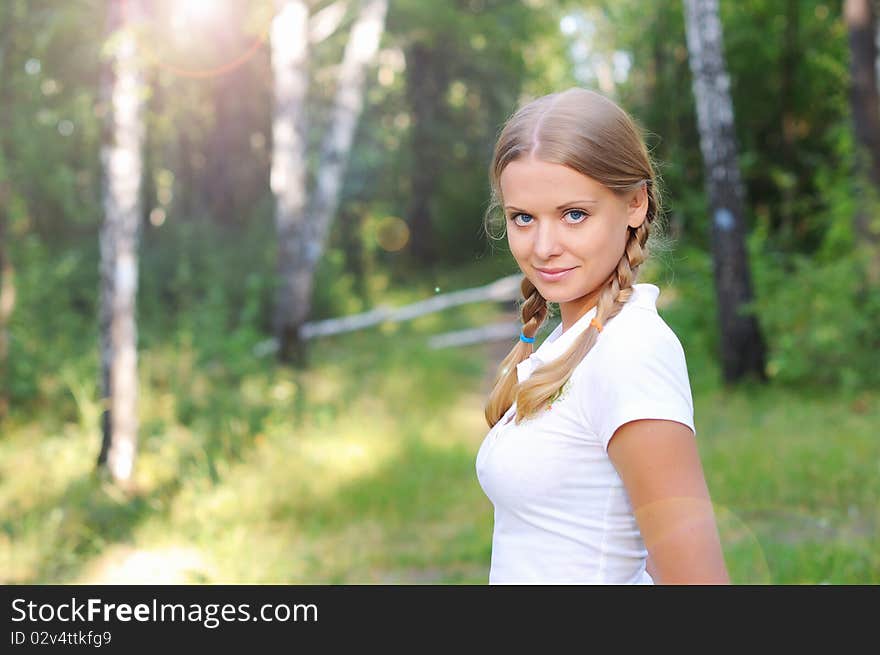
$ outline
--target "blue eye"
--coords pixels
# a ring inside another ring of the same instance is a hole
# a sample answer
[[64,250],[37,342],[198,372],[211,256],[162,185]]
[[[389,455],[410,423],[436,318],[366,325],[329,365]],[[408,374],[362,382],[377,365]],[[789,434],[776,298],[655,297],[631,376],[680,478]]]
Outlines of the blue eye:
[[566,216],[569,216],[572,220],[573,223],[577,223],[581,222],[586,219],[590,215],[585,212],[577,209],[574,209],[567,212]]
[[[531,216],[527,214],[522,213],[518,213],[511,216],[511,220],[518,225],[524,226],[529,224],[533,220]],[[528,221],[524,221],[527,217]],[[522,220],[524,222],[518,222]]]

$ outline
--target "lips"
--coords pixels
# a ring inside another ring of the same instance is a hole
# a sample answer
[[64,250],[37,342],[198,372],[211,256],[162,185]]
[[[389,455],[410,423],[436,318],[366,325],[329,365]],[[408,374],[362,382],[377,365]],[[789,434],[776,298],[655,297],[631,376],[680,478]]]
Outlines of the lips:
[[576,267],[570,268],[561,268],[545,269],[537,268],[535,269],[542,280],[549,282],[554,282],[562,279]]
[[572,269],[570,268],[555,268],[551,269],[547,268],[537,268],[538,271],[548,274],[555,274],[567,271]]

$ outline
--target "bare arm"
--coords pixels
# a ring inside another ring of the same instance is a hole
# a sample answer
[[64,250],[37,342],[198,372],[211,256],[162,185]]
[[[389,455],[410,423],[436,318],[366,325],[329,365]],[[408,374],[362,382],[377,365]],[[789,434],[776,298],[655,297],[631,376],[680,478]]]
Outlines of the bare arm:
[[608,445],[608,454],[624,484],[633,506],[636,519],[648,552],[648,571],[658,584],[730,584],[712,506],[693,433],[685,424],[668,420],[644,419],[629,422],[618,428]]

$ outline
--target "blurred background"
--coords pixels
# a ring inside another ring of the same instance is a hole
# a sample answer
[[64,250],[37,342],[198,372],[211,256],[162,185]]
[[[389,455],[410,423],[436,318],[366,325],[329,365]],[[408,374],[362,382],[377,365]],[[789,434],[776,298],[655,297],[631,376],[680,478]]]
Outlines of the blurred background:
[[497,367],[517,335],[516,266],[503,239],[489,238],[483,227],[492,144],[504,120],[525,100],[575,85],[595,89],[617,100],[643,128],[663,185],[665,244],[640,271],[640,280],[661,287],[658,309],[684,345],[694,396],[698,442],[733,582],[745,584],[880,583],[880,253],[877,7],[869,0],[507,0],[74,0],[1,0],[0,25],[0,583],[486,583],[491,549],[492,507],[477,483],[473,460],[487,429],[482,408]]

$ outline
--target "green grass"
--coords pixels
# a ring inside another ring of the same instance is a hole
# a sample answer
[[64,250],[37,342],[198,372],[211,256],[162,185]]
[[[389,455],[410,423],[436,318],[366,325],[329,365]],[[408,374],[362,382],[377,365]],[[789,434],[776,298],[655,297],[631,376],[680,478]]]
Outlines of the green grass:
[[[99,409],[91,354],[41,376],[44,398],[8,418],[0,444],[0,583],[60,583],[116,580],[227,583],[486,583],[491,546],[492,508],[475,479],[474,457],[486,430],[482,412],[487,372],[494,365],[485,346],[430,351],[425,345],[430,334],[489,322],[501,313],[498,305],[474,305],[409,322],[315,341],[310,371],[297,372],[250,355],[250,348],[264,336],[244,332],[196,337],[184,330],[153,333],[140,357],[141,427],[135,491],[124,494],[91,472],[99,443]],[[777,386],[724,388],[701,340],[681,334],[692,374],[699,445],[734,583],[880,583],[880,442],[880,394],[798,390]],[[666,316],[681,333],[690,329],[682,297],[670,292]],[[453,289],[466,285],[467,271],[443,278]],[[410,299],[422,297],[432,280],[422,280],[410,292]]]

